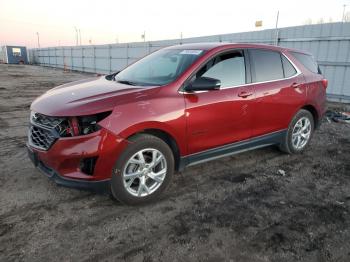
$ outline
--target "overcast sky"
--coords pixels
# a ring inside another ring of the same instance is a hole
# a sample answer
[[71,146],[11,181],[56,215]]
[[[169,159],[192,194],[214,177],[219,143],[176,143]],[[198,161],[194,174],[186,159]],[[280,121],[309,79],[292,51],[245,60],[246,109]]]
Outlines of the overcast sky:
[[39,32],[41,46],[75,45],[75,26],[81,30],[82,44],[89,44],[89,39],[94,44],[102,44],[120,42],[143,41],[140,36],[146,31],[146,41],[174,38],[180,38],[181,31],[184,38],[188,37],[257,30],[255,26],[255,21],[263,20],[263,27],[258,30],[273,28],[275,24],[277,11],[280,10],[279,26],[283,27],[304,24],[306,20],[311,19],[315,22],[322,18],[327,22],[331,19],[333,22],[342,20],[343,5],[347,4],[346,11],[350,13],[350,0],[266,0],[262,1],[242,0],[220,0],[210,1],[178,0],[174,1],[158,0],[102,0],[94,1],[62,0],[58,1],[42,0],[33,1],[7,0],[0,0],[0,45],[10,44],[25,45],[32,48],[37,46],[36,32]]

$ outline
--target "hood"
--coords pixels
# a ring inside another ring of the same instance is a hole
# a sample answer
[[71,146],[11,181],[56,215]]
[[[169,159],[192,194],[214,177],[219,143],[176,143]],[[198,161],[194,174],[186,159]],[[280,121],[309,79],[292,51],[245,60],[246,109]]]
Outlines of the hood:
[[121,103],[126,100],[135,99],[135,102],[139,96],[144,100],[146,94],[154,88],[150,87],[132,86],[123,84],[113,81],[106,80],[104,76],[99,78],[91,78],[73,82],[59,86],[48,91],[36,99],[31,106],[31,110],[50,116],[79,116],[92,114],[112,110],[116,105]]

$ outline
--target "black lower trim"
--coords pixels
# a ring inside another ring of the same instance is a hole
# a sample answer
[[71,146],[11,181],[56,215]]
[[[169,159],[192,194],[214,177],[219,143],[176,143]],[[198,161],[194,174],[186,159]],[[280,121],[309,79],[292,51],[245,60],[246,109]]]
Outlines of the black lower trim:
[[48,167],[43,163],[39,160],[37,167],[39,170],[43,172],[46,176],[52,180],[57,184],[62,186],[75,188],[91,190],[99,192],[106,192],[109,190],[110,186],[110,179],[99,181],[88,181],[75,179],[71,179],[60,176],[59,174],[52,169]]
[[246,151],[264,147],[272,145],[280,144],[282,140],[285,136],[288,130],[282,130],[275,132],[269,134],[241,141],[211,149],[201,152],[193,154],[183,157],[182,156],[180,160],[179,171],[183,170],[187,166],[189,166],[212,160],[223,157],[235,154]]
[[38,157],[36,153],[32,151],[28,145],[27,144],[28,154],[28,155],[30,159],[33,163],[35,167],[36,167],[42,172],[50,179],[54,181],[57,184],[63,186],[82,189],[91,190],[102,193],[104,192],[108,192],[110,187],[110,179],[108,179],[100,181],[89,181],[74,179],[66,178],[60,175],[54,170],[43,163]]

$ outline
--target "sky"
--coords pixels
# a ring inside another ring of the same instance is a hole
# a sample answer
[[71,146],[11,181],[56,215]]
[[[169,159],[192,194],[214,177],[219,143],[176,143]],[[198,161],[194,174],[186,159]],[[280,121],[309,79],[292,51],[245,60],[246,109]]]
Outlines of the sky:
[[[181,32],[183,38],[190,37],[249,31],[261,30],[275,27],[277,12],[279,10],[279,27],[301,25],[311,21],[314,23],[322,19],[326,22],[331,21],[335,22],[341,21],[343,12],[343,4],[347,5],[345,11],[350,13],[350,0],[266,0],[262,1],[244,0],[211,0],[207,1],[181,0],[102,0],[95,1],[65,0],[56,1],[50,0],[0,0],[0,45],[24,45],[28,47],[38,47],[37,40],[37,31],[39,35],[41,47],[56,46],[68,46],[76,44],[76,27],[81,33],[81,41],[83,45],[134,42],[143,41],[141,35],[145,32],[145,41],[181,38]],[[257,20],[262,20],[263,26],[255,29],[255,24]]]

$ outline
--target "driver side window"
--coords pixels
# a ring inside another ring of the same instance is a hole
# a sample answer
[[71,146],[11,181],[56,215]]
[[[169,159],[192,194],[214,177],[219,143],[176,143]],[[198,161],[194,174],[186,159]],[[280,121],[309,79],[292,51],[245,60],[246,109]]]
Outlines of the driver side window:
[[204,77],[208,77],[217,79],[221,81],[221,87],[230,87],[235,86],[242,85],[246,83],[246,77],[245,64],[244,57],[242,51],[236,51],[220,55],[214,58],[210,61],[197,72],[195,78]]

